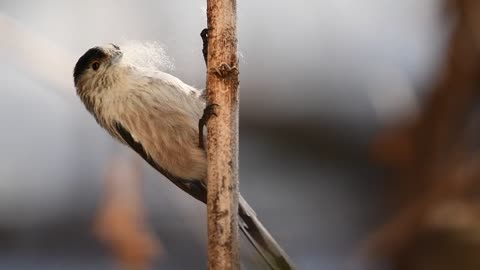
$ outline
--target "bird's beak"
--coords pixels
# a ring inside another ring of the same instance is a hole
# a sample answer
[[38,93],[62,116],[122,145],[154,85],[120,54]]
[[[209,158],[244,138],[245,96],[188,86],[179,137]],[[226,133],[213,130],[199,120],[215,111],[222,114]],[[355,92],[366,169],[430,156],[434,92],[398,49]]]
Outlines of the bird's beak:
[[104,49],[105,53],[110,56],[110,60],[112,63],[116,63],[122,58],[123,54],[119,47],[114,44],[111,43],[104,47]]
[[112,55],[112,62],[115,63],[119,61],[120,61],[121,57],[122,59],[123,53],[119,50],[114,51],[111,55]]

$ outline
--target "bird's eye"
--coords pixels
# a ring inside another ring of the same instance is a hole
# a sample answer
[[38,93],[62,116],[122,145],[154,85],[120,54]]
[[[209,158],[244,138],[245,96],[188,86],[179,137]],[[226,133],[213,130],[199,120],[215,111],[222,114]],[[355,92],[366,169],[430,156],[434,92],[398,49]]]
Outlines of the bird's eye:
[[92,69],[96,71],[100,67],[100,63],[97,61],[96,61],[92,63]]

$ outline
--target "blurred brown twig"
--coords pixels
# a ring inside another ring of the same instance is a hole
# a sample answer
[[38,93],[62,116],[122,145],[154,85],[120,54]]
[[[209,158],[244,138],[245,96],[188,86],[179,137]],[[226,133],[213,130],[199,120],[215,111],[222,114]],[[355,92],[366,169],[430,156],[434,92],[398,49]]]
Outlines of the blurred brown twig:
[[239,253],[238,214],[239,193],[238,184],[238,101],[239,97],[238,88],[239,83],[238,74],[238,64],[236,26],[236,0],[207,0],[208,45],[207,64],[207,99],[209,105],[216,104],[216,116],[207,122],[208,132],[207,154],[208,158],[208,192],[207,201],[208,223],[208,270],[233,270],[240,269]]
[[455,0],[451,4],[455,20],[455,25],[445,63],[435,86],[420,115],[412,122],[385,132],[374,142],[373,149],[375,158],[390,166],[395,172],[397,181],[400,185],[401,195],[398,210],[387,222],[369,237],[362,247],[369,257],[401,257],[425,228],[430,213],[445,202],[452,200],[469,200],[478,182],[480,175],[480,157],[471,140],[472,134],[480,135],[476,128],[471,128],[472,119],[480,120],[475,114],[475,107],[480,104],[476,101],[480,90],[478,86],[480,67],[479,55],[480,37],[480,2],[473,0]]
[[114,159],[108,168],[105,179],[105,186],[106,192],[95,223],[95,233],[109,248],[116,260],[126,269],[138,270],[145,269],[151,269],[153,259],[157,256],[162,254],[163,250],[162,246],[151,231],[145,220],[145,212],[142,201],[142,179],[140,161],[133,163],[129,163],[124,160]]

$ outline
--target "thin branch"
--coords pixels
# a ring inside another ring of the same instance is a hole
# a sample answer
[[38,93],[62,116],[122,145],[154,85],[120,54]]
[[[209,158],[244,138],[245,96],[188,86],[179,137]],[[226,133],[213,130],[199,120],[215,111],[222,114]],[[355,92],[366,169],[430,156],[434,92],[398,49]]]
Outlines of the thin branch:
[[238,213],[238,84],[236,22],[236,0],[207,0],[208,29],[207,98],[209,104],[216,104],[215,109],[216,116],[207,122],[208,132],[207,150],[208,156],[208,197],[207,201],[208,217],[208,264],[210,270],[232,270],[239,269]]
[[370,237],[363,248],[372,256],[388,256],[393,257],[401,253],[421,231],[421,224],[430,211],[443,202],[467,196],[478,179],[478,164],[475,160],[479,154],[466,139],[468,132],[468,124],[472,117],[473,109],[477,106],[478,88],[478,75],[480,71],[479,50],[480,46],[480,25],[477,18],[480,11],[479,2],[474,0],[456,0],[452,1],[456,16],[456,27],[451,39],[444,66],[438,81],[418,118],[406,128],[401,128],[383,138],[376,146],[381,160],[398,162],[400,164],[389,164],[396,169],[402,184],[408,183],[408,198],[404,199],[404,205],[390,220]]
[[114,257],[124,269],[151,269],[155,259],[164,255],[164,250],[162,244],[156,237],[146,220],[146,214],[142,199],[142,169],[140,160],[136,159],[134,162],[114,156],[107,167],[105,178],[105,192],[95,222],[94,227],[95,235],[107,246]]

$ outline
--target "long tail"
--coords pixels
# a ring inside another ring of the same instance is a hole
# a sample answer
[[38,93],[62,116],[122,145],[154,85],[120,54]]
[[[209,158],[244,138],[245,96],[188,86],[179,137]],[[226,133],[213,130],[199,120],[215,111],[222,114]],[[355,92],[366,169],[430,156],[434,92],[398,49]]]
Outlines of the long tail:
[[249,241],[257,250],[265,260],[272,270],[291,270],[296,269],[288,256],[278,244],[258,219],[255,212],[253,210],[241,195],[239,197],[239,215],[241,219],[239,226],[241,230],[245,235]]

